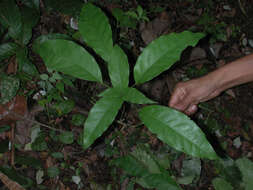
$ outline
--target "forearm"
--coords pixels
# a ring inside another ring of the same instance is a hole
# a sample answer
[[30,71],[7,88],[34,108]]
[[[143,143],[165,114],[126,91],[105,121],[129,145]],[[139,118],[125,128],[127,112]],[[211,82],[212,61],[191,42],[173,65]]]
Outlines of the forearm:
[[253,54],[249,54],[251,55],[246,56],[228,64],[207,75],[207,78],[208,76],[210,80],[212,80],[216,81],[217,88],[220,92],[235,86],[245,83],[253,81]]

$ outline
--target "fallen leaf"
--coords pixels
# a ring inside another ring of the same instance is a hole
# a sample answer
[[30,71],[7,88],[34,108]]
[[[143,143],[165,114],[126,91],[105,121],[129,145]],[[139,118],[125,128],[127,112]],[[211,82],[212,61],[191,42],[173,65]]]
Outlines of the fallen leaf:
[[168,33],[170,26],[171,25],[169,16],[167,12],[161,12],[159,16],[150,22],[148,23],[141,23],[139,29],[141,33],[141,36],[146,45],[150,43],[152,41],[158,37],[163,34]]
[[18,66],[18,65],[14,58],[13,57],[10,61],[10,63],[8,65],[6,72],[8,75],[11,74],[16,74]]
[[7,125],[11,123],[21,119],[22,115],[23,117],[27,112],[27,102],[25,97],[17,95],[13,100],[3,105],[0,105],[0,126],[3,125]]
[[190,61],[198,60],[201,59],[205,59],[206,58],[206,54],[205,50],[199,47],[196,47],[192,49],[190,57]]
[[232,97],[235,98],[236,98],[236,96],[233,90],[231,89],[227,90],[224,92]]
[[46,161],[46,168],[50,168],[50,167],[54,166],[55,160],[50,156],[49,155]]

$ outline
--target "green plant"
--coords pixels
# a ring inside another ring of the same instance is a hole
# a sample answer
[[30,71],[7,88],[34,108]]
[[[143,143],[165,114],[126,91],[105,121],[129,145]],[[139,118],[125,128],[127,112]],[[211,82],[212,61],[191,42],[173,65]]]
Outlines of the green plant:
[[112,11],[113,16],[115,17],[117,21],[119,26],[122,27],[127,27],[135,29],[138,22],[143,21],[149,21],[149,19],[145,10],[139,5],[138,5],[136,9],[127,11],[126,12],[119,8],[114,8]]
[[[203,26],[204,30],[206,33],[211,35],[210,43],[214,43],[217,41],[224,41],[224,42],[228,40],[227,37],[227,30],[226,32],[227,24],[224,22],[219,22],[217,23],[216,19],[209,13],[204,13],[200,19],[199,18],[198,25],[199,25]],[[234,30],[233,31],[234,33]]]
[[[139,57],[134,68],[134,72],[135,85],[129,88],[129,68],[127,56],[121,48],[117,45],[113,44],[111,28],[108,19],[102,11],[94,5],[88,3],[83,6],[79,20],[79,29],[85,43],[95,51],[107,64],[112,87],[110,87],[98,95],[100,98],[90,111],[87,119],[84,124],[83,134],[81,139],[83,148],[87,149],[97,138],[101,136],[114,120],[124,101],[125,102],[140,104],[155,104],[155,102],[149,99],[134,87],[135,86],[146,82],[152,79],[171,67],[180,57],[181,52],[188,46],[194,46],[205,34],[186,31],[162,36],[151,43],[143,51]],[[158,105],[149,105],[139,110],[139,116],[145,126],[161,140],[177,150],[199,158],[217,159],[218,157],[200,129],[189,117],[171,108]],[[52,34],[48,36],[42,36],[33,44],[33,50],[39,54],[43,59],[48,68],[85,80],[98,82],[107,86],[103,81],[100,69],[93,56],[81,46],[70,40],[66,35]],[[165,180],[172,189],[180,189],[170,176],[162,174],[157,175],[147,176],[147,181],[152,180]]]
[[139,5],[138,5],[136,9],[137,10],[131,10],[126,13],[126,15],[130,16],[132,18],[137,20],[138,21],[149,21],[149,19],[148,19],[146,11]]
[[68,113],[73,109],[74,105],[75,105],[73,101],[68,99],[64,99],[65,85],[73,86],[72,80],[74,80],[71,78],[66,76],[62,76],[61,74],[50,69],[47,69],[49,74],[44,73],[40,75],[40,81],[38,81],[38,85],[41,89],[42,100],[41,98],[38,103],[42,106],[47,108],[48,111],[48,105],[53,103],[54,101],[53,107],[57,113],[58,117]]
[[[3,70],[6,66],[6,64],[1,64],[1,75],[0,73],[1,80],[5,81],[4,87],[8,87],[9,91],[16,92],[11,94],[7,97],[2,97],[3,101],[0,103],[6,103],[16,95],[17,91],[20,87],[19,83],[20,79],[31,79],[31,77],[38,74],[36,67],[31,63],[28,52],[28,43],[30,42],[32,35],[32,29],[37,23],[39,19],[40,10],[39,9],[39,0],[35,0],[31,1],[22,0],[19,7],[14,0],[2,0],[0,3],[0,28],[4,28],[1,35],[0,54],[0,62],[14,55],[16,56],[16,61],[18,64],[18,76],[9,76],[7,77],[2,74]],[[18,85],[18,89],[16,85],[9,85],[8,84],[14,83],[14,79]]]
[[252,174],[253,164],[248,158],[243,157],[236,160],[235,160],[228,158],[222,159],[215,161],[215,165],[217,169],[218,177],[214,178],[212,182],[215,189],[216,190],[221,190],[226,189],[231,190],[229,189],[249,190],[253,188],[252,178]]

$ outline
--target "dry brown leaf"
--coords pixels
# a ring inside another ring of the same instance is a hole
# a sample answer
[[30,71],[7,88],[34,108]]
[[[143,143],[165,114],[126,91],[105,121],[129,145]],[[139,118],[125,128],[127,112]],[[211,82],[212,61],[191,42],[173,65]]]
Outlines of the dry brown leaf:
[[21,119],[20,116],[24,116],[27,112],[27,102],[25,97],[23,96],[21,96],[17,95],[19,96],[13,97],[15,98],[11,101],[3,105],[0,105],[0,126],[3,125],[9,124],[16,121]]
[[46,161],[46,168],[50,168],[50,167],[54,166],[55,160],[50,156],[49,155]]
[[139,30],[140,30],[142,38],[146,45],[150,43],[152,41],[158,37],[163,34],[168,33],[170,26],[171,25],[169,16],[167,12],[162,12],[159,16],[150,22],[148,23],[141,23],[140,26]]
[[194,49],[193,47],[190,57],[190,61],[199,60],[197,59],[202,59],[206,58],[206,54],[205,50],[199,47],[195,47]]
[[8,178],[6,175],[1,172],[0,173],[0,178],[4,185],[10,190],[25,190],[22,186]]
[[15,57],[11,58],[10,63],[8,65],[6,72],[8,74],[16,74],[18,66],[17,62],[16,62],[14,58]]
[[227,90],[224,92],[234,98],[236,98],[235,92],[231,89]]

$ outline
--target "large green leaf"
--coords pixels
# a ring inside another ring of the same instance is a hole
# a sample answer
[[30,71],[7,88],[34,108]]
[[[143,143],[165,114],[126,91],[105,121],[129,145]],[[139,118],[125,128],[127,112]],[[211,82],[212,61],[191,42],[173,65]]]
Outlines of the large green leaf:
[[72,40],[72,38],[67,35],[58,33],[50,33],[52,34],[42,35],[35,40],[34,39],[33,46],[33,50],[36,52],[38,52],[40,48],[41,44],[48,40],[63,39],[68,40]]
[[22,6],[20,10],[21,10],[22,26],[22,30],[21,30],[19,38],[21,42],[25,45],[28,43],[32,36],[32,29],[37,23],[39,19],[39,11],[38,13],[37,9],[28,7],[26,6]]
[[245,190],[252,190],[253,188],[253,172],[252,174],[253,168],[253,162],[246,158],[243,158],[236,160],[236,163],[239,168],[241,172],[243,177],[243,181],[245,186]]
[[155,102],[146,97],[146,96],[136,89],[134,88],[129,87],[125,88],[109,88],[104,91],[100,94],[99,93],[99,97],[116,97],[120,98],[125,101],[132,103],[143,104],[148,104],[155,103]]
[[171,146],[177,150],[181,151],[193,156],[203,158],[216,159],[218,158],[215,152],[203,133],[197,125],[188,117],[182,113],[173,109],[162,106],[155,105],[151,106],[143,107],[139,113],[140,118],[149,129],[153,133],[157,134],[158,138],[164,142]]
[[110,25],[108,19],[105,14],[101,11],[101,9],[95,6],[90,3],[86,3],[82,9],[79,19],[79,29],[82,36],[84,40],[88,45],[94,49],[96,53],[102,57],[105,61],[109,62],[110,60],[110,56],[113,49],[112,33]]
[[43,59],[47,67],[60,72],[82,79],[92,81],[102,82],[102,78],[100,70],[95,60],[85,49],[71,41],[59,39],[53,40],[47,40],[40,45],[40,46],[35,48],[35,50]]
[[18,39],[20,32],[22,28],[21,16],[19,10],[19,9],[14,0],[1,0],[0,3],[0,23],[6,28],[8,28],[8,31],[11,37],[15,39]]
[[136,64],[134,70],[134,77],[137,84],[143,83],[157,76],[162,72],[170,68],[180,57],[181,52],[188,46],[195,46],[198,41],[205,35],[201,33],[193,33],[189,31],[185,31],[181,33],[172,33],[168,35],[164,35],[150,43],[143,51],[141,55],[139,56]]
[[119,109],[120,109],[123,102],[124,101],[119,98],[105,97],[103,97],[95,104],[89,113],[88,117],[84,125],[83,138],[83,148],[85,149],[89,147],[98,137],[100,137],[113,121],[115,118],[117,114]]
[[15,54],[18,48],[18,45],[14,43],[10,42],[9,43],[5,43],[0,45],[0,61],[2,61],[2,60],[7,58]]
[[28,56],[28,52],[27,48],[21,48],[23,49],[19,48],[17,52],[16,57],[18,64],[19,71],[21,71],[33,76],[37,75],[38,73],[36,66],[31,63],[27,56]]
[[126,55],[122,49],[117,45],[115,45],[112,52],[110,62],[109,60],[108,67],[109,73],[112,85],[114,86],[112,87],[121,87],[123,88],[128,87],[129,79],[129,69],[128,60]]
[[149,104],[156,103],[145,96],[145,95],[136,89],[134,88],[128,88],[127,92],[126,93],[123,97],[123,100],[131,103],[142,104]]
[[123,96],[127,93],[128,89],[128,87],[126,88],[108,88],[98,95],[100,97],[110,97],[119,98],[123,99]]

